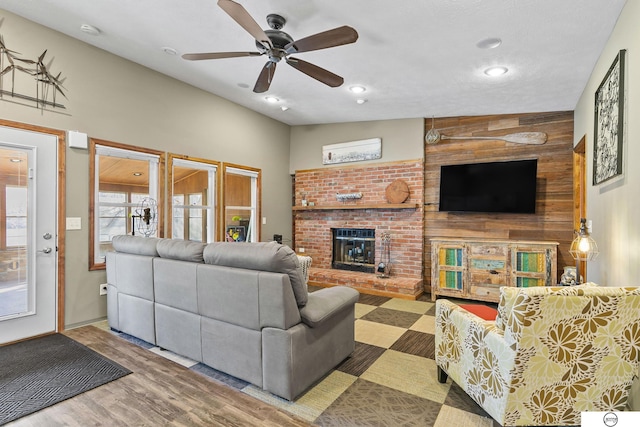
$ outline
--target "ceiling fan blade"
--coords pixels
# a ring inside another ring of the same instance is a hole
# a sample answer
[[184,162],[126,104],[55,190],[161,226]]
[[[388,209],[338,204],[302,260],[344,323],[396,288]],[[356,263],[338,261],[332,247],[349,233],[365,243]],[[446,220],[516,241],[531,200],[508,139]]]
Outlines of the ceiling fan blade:
[[254,39],[261,43],[267,48],[271,48],[273,47],[270,39],[263,30],[246,10],[243,6],[231,0],[218,0],[218,6],[221,8],[233,19],[248,32],[254,37]]
[[525,144],[540,145],[546,143],[547,139],[547,134],[543,132],[522,132],[520,133],[515,133],[502,136],[490,137],[471,136],[465,137],[457,137],[442,135],[441,134],[440,139],[459,140],[499,140],[514,143]]
[[347,26],[343,26],[334,29],[312,35],[292,42],[286,45],[284,49],[287,54],[312,51],[337,46],[353,43],[358,39],[358,33],[351,27]]
[[186,60],[200,60],[219,59],[239,57],[248,56],[260,56],[264,53],[256,52],[218,52],[216,53],[190,53],[182,55],[182,58]]
[[273,78],[277,64],[271,61],[267,61],[260,74],[258,78],[254,87],[253,92],[257,93],[261,93],[266,92],[269,88]]
[[305,61],[295,58],[286,58],[286,62],[294,68],[323,83],[331,87],[337,87],[343,84],[344,80],[343,78],[327,70]]

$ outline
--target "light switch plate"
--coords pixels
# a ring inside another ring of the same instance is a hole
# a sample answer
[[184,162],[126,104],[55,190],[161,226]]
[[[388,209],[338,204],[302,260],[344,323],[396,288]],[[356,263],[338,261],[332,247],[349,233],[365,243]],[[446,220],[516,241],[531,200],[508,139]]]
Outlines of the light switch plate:
[[81,228],[81,218],[79,217],[67,217],[66,220],[66,230],[80,230]]

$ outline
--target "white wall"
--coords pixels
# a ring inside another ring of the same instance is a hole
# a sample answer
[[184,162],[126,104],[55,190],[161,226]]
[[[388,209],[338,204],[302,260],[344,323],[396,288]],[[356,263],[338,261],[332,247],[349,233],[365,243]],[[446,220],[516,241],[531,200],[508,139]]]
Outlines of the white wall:
[[417,159],[422,159],[424,154],[423,150],[424,118],[411,119],[361,122],[315,125],[295,126],[291,128],[290,157],[289,169],[292,174],[297,170],[313,169],[322,167],[322,145],[374,138],[382,138],[382,158],[378,160],[353,163],[370,164],[374,162],[386,162]]
[[[640,78],[640,27],[637,22],[640,15],[640,1],[632,0],[627,2],[609,39],[594,69],[591,77],[575,109],[574,134],[575,144],[586,134],[587,171],[587,218],[593,221],[593,237],[597,243],[601,254],[587,265],[588,279],[604,286],[640,286],[640,168],[637,163],[640,159]],[[596,186],[591,186],[593,167],[594,113],[595,93],[620,49],[627,49],[625,93],[626,97],[623,176]],[[640,382],[636,379],[632,386],[629,403],[632,410],[640,411]]]
[[[241,164],[262,169],[262,215],[267,217],[267,225],[262,227],[262,240],[269,239],[275,233],[282,234],[285,239],[291,239],[291,181],[288,170],[290,127],[221,98],[207,93],[7,12],[0,10],[0,32],[8,48],[21,53],[22,58],[35,59],[47,48],[46,63],[53,58],[49,69],[54,75],[61,71],[68,100],[58,96],[57,101],[68,107],[64,114],[45,111],[0,100],[0,118],[30,124],[64,130],[76,130],[87,133],[91,137],[198,157]],[[66,278],[65,323],[70,326],[106,317],[106,298],[99,296],[98,285],[106,281],[105,272],[88,272],[88,189],[89,157],[86,150],[66,149],[67,169],[67,217],[82,217],[83,230],[66,232]]]
[[[586,134],[587,172],[587,217],[593,221],[593,237],[597,243],[601,254],[587,265],[588,279],[604,286],[633,285],[640,285],[640,192],[640,127],[640,46],[640,27],[637,22],[640,15],[640,1],[628,1],[622,12],[617,24],[596,65],[589,81],[575,109],[574,134],[575,144]],[[595,93],[620,49],[627,49],[626,64],[626,100],[623,175],[596,186],[592,186]]]

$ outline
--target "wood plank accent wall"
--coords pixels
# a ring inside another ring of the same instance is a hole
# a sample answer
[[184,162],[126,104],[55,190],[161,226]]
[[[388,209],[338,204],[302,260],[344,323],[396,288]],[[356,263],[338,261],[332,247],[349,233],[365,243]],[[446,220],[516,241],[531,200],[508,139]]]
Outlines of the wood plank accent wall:
[[[425,165],[424,276],[425,290],[429,293],[431,281],[430,239],[436,237],[559,241],[557,267],[558,280],[562,272],[562,266],[575,264],[568,250],[573,237],[573,176],[572,172],[573,142],[573,112],[560,112],[441,118],[435,118],[435,128],[442,134],[449,136],[500,136],[520,132],[546,132],[549,140],[543,145],[527,145],[485,140],[444,140],[435,145],[425,145]],[[536,214],[524,214],[455,213],[438,211],[440,175],[440,165],[528,159],[538,158]],[[425,120],[425,133],[432,127],[432,119]]]

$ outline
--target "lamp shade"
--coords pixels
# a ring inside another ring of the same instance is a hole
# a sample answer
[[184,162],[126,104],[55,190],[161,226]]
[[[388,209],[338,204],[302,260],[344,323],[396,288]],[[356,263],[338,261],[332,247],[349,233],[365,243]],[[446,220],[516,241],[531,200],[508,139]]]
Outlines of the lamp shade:
[[582,261],[589,261],[595,258],[599,253],[597,245],[594,239],[588,233],[585,226],[586,220],[582,217],[580,228],[575,239],[572,242],[569,252],[575,260]]

